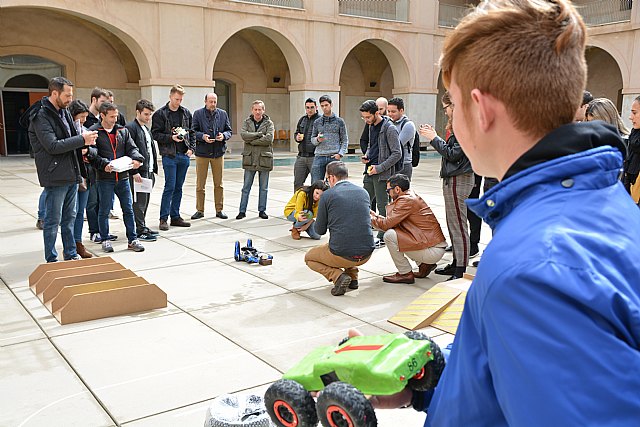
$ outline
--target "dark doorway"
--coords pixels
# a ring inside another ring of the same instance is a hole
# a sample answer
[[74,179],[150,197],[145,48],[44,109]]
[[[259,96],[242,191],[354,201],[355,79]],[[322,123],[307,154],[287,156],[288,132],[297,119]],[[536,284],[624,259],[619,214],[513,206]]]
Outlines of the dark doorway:
[[6,140],[7,154],[29,154],[29,146],[27,130],[21,127],[18,122],[20,116],[30,105],[28,92],[3,91],[2,95],[4,115],[4,121]]

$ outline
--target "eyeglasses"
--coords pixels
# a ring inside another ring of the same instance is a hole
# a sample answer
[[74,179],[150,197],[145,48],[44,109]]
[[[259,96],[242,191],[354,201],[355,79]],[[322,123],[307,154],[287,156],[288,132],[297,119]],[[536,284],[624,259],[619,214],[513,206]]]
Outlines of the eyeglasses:
[[445,110],[449,107],[452,107],[453,109],[453,104],[448,104],[444,106],[443,107],[443,111],[447,111]]
[[393,187],[389,188],[387,188],[386,191],[386,193],[390,195],[390,193],[393,189]]

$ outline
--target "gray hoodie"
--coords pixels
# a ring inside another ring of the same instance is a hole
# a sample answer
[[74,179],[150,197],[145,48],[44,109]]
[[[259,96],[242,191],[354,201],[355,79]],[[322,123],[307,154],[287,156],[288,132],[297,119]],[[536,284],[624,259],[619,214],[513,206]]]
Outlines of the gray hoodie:
[[[311,142],[316,146],[315,155],[327,156],[337,154],[344,156],[347,151],[348,143],[348,137],[345,122],[333,112],[329,117],[323,115],[314,121]],[[324,140],[320,143],[317,138],[319,133],[323,134]]]

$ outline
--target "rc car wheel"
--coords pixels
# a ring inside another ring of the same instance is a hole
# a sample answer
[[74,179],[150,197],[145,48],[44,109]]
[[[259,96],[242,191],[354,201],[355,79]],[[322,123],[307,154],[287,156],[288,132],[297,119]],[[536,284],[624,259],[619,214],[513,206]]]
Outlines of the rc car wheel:
[[265,406],[273,422],[280,427],[312,427],[318,425],[318,420],[314,401],[310,394],[302,385],[295,381],[283,379],[275,382],[268,388],[265,394]]
[[445,367],[445,361],[439,346],[423,333],[413,331],[409,331],[404,334],[410,338],[416,340],[426,340],[430,342],[431,350],[433,356],[433,360],[427,362],[420,372],[408,381],[408,384],[411,389],[418,391],[425,391],[435,388]]
[[351,385],[343,382],[335,382],[328,385],[320,394],[317,400],[317,406],[318,416],[323,427],[377,427],[377,420],[374,410],[370,402],[358,389]]
[[239,241],[236,241],[235,244],[234,253],[234,257],[235,261],[241,261],[240,245]]

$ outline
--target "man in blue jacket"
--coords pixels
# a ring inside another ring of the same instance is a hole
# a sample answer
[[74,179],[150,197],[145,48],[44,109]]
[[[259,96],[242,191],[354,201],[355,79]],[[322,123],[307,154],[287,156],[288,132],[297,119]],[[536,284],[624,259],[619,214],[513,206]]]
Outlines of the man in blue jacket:
[[204,218],[205,202],[205,191],[208,169],[211,168],[214,187],[214,201],[217,218],[225,219],[229,218],[223,211],[223,182],[224,156],[226,149],[226,141],[231,138],[232,130],[228,115],[223,109],[217,108],[217,95],[212,92],[205,94],[205,106],[195,111],[193,115],[193,128],[195,132],[196,148],[195,152],[196,158],[196,211],[190,218],[194,220]]
[[638,426],[640,420],[640,266],[637,257],[640,234],[640,214],[618,179],[622,166],[617,130],[600,122],[572,123],[586,83],[585,48],[586,28],[576,9],[567,1],[490,0],[483,3],[460,23],[444,43],[441,61],[442,76],[454,102],[454,131],[476,174],[495,177],[502,181],[478,200],[468,201],[469,206],[492,227],[494,234],[470,288],[447,366],[433,395],[405,392],[391,398],[375,398],[377,406],[412,404],[416,408],[427,411],[426,426]]

